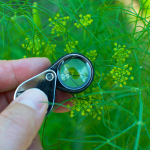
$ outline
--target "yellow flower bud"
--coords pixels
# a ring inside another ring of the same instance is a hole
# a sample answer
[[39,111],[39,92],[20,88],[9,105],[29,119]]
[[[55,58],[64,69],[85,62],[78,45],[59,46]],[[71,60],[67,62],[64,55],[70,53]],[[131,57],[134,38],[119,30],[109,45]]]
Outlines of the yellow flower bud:
[[89,18],[92,16],[89,14],[85,15]]
[[132,73],[128,72],[127,71],[127,75],[130,75]]
[[75,41],[75,44],[78,44],[78,41]]
[[50,23],[52,20],[50,17],[49,19]]
[[83,112],[81,112],[81,115],[84,116],[86,114]]
[[114,81],[114,84],[117,84],[117,81]]
[[117,46],[117,43],[114,43],[114,46]]
[[79,17],[82,18],[82,14],[80,14]]
[[87,112],[90,112],[91,110],[92,109],[87,109]]
[[102,118],[98,117],[96,118],[99,120]]
[[123,82],[124,85],[126,85],[126,82]]
[[55,15],[58,17],[61,15],[57,14]]
[[73,117],[75,115],[71,114],[70,113],[70,117]]

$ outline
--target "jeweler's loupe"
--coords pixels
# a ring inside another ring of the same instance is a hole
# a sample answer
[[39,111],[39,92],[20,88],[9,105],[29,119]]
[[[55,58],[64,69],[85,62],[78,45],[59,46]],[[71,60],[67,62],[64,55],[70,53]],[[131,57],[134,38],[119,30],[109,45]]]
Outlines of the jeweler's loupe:
[[66,92],[74,94],[77,93],[84,91],[91,83],[93,79],[94,73],[92,63],[84,56],[80,54],[76,53],[72,53],[62,57],[46,70],[43,72],[27,80],[20,84],[16,90],[14,96],[14,100],[21,94],[25,91],[31,88],[37,88],[43,91],[47,96],[50,104],[49,105],[47,112],[47,114],[51,111],[54,105],[55,99],[55,94],[56,88]]

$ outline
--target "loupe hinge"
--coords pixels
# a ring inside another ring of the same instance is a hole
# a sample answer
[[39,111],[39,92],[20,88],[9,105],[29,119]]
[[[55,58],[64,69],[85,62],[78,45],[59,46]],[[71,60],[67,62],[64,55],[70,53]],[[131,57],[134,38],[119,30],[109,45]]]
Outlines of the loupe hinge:
[[48,81],[52,81],[54,79],[54,75],[52,73],[48,73],[45,75],[45,79]]

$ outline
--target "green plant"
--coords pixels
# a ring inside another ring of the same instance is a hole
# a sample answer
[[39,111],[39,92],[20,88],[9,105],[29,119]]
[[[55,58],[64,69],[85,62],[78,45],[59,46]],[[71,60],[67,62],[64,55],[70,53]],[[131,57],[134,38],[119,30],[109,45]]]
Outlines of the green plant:
[[[127,6],[119,1],[109,0],[84,0],[61,0],[37,1],[37,4],[30,1],[11,1],[0,2],[1,16],[1,20],[0,29],[1,27],[0,56],[1,59],[16,59],[26,57],[48,57],[52,63],[65,54],[75,52],[80,53],[88,57],[93,64],[95,72],[94,81],[88,89],[81,93],[75,94],[73,98],[56,105],[70,108],[70,112],[62,114],[58,114],[52,113],[46,118],[40,131],[41,138],[45,149],[70,149],[74,150],[87,149],[91,149],[95,150],[102,149],[149,149],[150,131],[150,113],[149,109],[150,105],[150,74],[149,21],[149,5],[144,1],[140,0],[138,11],[137,13],[131,0],[131,6]],[[73,106],[63,104],[71,99]]]

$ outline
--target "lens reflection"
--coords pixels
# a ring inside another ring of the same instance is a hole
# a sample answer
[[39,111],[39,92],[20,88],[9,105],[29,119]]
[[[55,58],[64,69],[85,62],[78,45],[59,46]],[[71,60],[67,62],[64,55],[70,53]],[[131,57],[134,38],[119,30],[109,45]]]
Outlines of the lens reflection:
[[69,87],[73,88],[77,88],[82,86],[86,84],[88,80],[89,76],[89,73],[88,68],[86,64],[86,63],[79,59],[75,58],[74,59],[70,59],[64,62],[60,68],[59,73],[60,71],[60,79],[63,84]]

